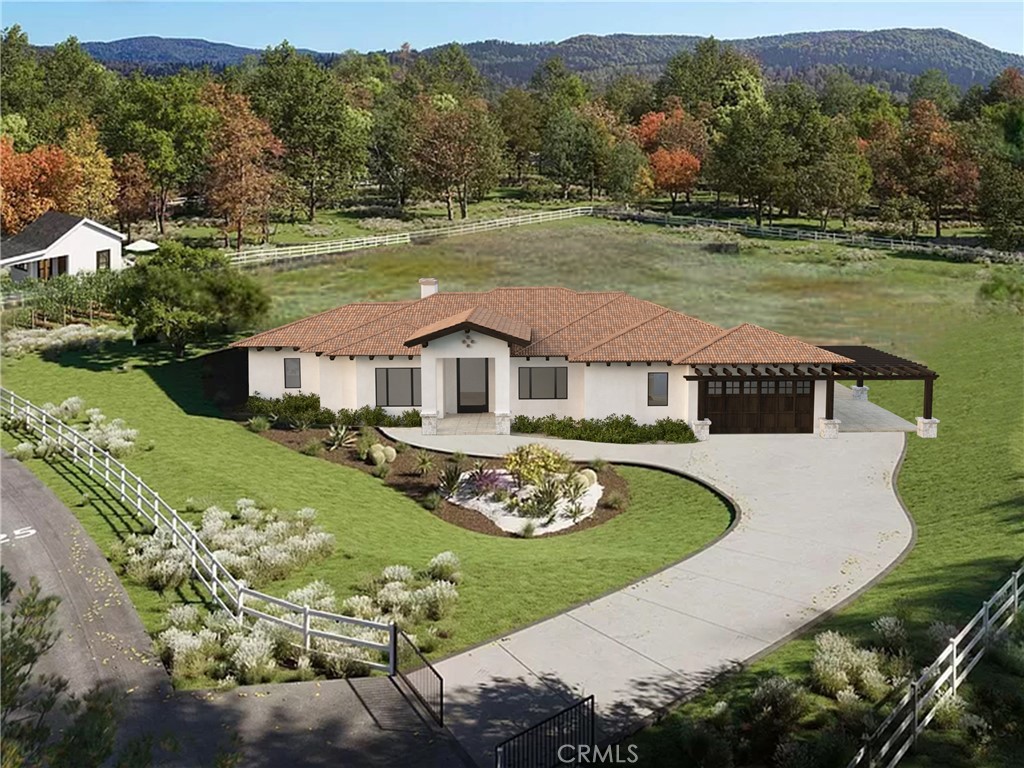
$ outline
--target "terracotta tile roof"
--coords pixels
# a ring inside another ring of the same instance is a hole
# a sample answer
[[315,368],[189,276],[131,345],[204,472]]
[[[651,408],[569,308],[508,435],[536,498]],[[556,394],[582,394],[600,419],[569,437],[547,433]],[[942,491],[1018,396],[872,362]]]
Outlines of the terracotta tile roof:
[[850,362],[850,359],[799,340],[749,323],[744,323],[709,340],[672,360],[677,364],[733,364],[810,363],[821,364]]
[[417,329],[405,343],[407,347],[418,346],[423,343],[459,330],[469,329],[481,331],[510,342],[525,345],[530,344],[531,330],[529,325],[518,319],[510,318],[488,307],[476,306]]
[[347,305],[257,335],[233,344],[242,347],[299,347],[301,351],[335,355],[420,355],[422,342],[441,335],[448,329],[471,327],[509,341],[511,356],[564,357],[571,361],[615,362],[626,361],[672,361],[676,363],[813,363],[846,362],[847,358],[765,329],[747,324],[728,330],[621,292],[580,292],[558,287],[530,287],[526,288],[498,288],[482,293],[437,293],[415,301]]

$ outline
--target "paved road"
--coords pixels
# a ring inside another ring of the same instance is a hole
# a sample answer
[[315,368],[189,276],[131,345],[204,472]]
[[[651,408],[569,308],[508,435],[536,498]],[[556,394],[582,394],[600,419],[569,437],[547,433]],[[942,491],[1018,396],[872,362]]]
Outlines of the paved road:
[[0,500],[2,507],[0,558],[20,586],[27,586],[32,575],[40,580],[43,594],[61,597],[56,619],[63,633],[54,648],[43,658],[38,671],[60,674],[69,680],[69,691],[80,695],[97,685],[109,685],[124,693],[126,709],[118,734],[122,743],[138,735],[154,736],[156,766],[211,766],[223,754],[240,754],[244,767],[311,766],[362,768],[399,766],[441,768],[463,765],[464,758],[448,733],[436,729],[386,677],[242,687],[226,691],[174,692],[138,616],[114,571],[69,509],[24,466],[5,454],[0,459]]
[[[542,441],[576,458],[638,463],[680,472],[717,488],[733,500],[741,516],[731,532],[706,549],[638,583],[480,647],[441,661],[437,666],[445,681],[447,723],[479,765],[493,764],[493,748],[499,741],[555,712],[577,698],[594,693],[604,735],[623,733],[645,716],[692,691],[716,672],[762,654],[862,589],[897,560],[913,540],[913,526],[893,491],[893,476],[904,447],[903,433],[842,434],[833,441],[810,435],[717,435],[707,442],[689,445],[614,445],[555,440]],[[536,438],[492,435],[422,436],[418,429],[388,429],[393,437],[412,445],[476,455],[499,455]]]

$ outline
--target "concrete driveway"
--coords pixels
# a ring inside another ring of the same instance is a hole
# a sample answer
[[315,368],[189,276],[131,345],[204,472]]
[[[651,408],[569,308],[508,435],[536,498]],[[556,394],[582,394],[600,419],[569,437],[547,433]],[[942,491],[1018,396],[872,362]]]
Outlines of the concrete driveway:
[[625,733],[645,716],[691,692],[720,671],[767,652],[823,614],[845,602],[894,564],[913,542],[913,525],[894,492],[893,481],[906,440],[901,432],[842,434],[833,441],[810,435],[718,435],[695,445],[617,445],[493,435],[422,436],[418,429],[388,429],[390,435],[411,445],[483,456],[500,455],[523,443],[544,442],[580,460],[595,458],[657,467],[687,475],[719,490],[731,499],[740,515],[731,532],[702,551],[633,585],[441,662],[436,666],[445,679],[446,723],[479,765],[492,765],[495,744],[584,696],[594,694],[604,736]]

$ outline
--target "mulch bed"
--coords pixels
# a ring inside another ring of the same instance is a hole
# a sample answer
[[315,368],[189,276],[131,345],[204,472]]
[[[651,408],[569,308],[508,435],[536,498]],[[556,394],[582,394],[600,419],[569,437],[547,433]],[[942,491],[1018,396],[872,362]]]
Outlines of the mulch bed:
[[[437,489],[437,476],[439,469],[449,460],[449,455],[432,451],[425,451],[432,457],[434,469],[424,477],[416,471],[418,448],[408,447],[399,452],[387,476],[382,482],[418,502]],[[629,486],[627,481],[616,472],[613,466],[608,465],[597,472],[598,482],[605,488],[602,498],[593,514],[572,527],[537,537],[542,538],[570,534],[599,525],[628,510],[629,502]],[[449,523],[475,532],[502,537],[513,537],[514,534],[504,531],[480,513],[450,503],[443,499],[432,513]],[[327,429],[292,430],[272,429],[260,434],[268,439],[297,451],[317,440],[322,444],[328,433]],[[333,452],[325,450],[316,458],[351,467],[370,474],[373,468],[372,464],[360,460],[353,449],[339,448]],[[382,444],[397,447],[397,443],[378,432],[378,439]],[[608,506],[608,499],[617,497],[622,501],[617,510]],[[502,468],[501,460],[484,460],[487,467]],[[469,456],[464,463],[464,470],[468,470],[475,460]],[[578,464],[582,469],[587,464]]]

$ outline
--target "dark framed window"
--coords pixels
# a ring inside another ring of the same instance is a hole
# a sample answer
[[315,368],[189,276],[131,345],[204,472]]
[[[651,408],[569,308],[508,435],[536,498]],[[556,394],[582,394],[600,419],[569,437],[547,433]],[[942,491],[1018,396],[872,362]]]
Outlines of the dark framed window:
[[722,382],[718,381],[708,382],[708,395],[722,395]]
[[736,381],[726,381],[725,384],[725,395],[738,395],[740,391],[740,382]]
[[755,381],[743,381],[743,393],[748,395],[753,394],[757,394],[758,388],[758,383]]
[[284,374],[285,388],[301,388],[301,358],[284,358]]
[[793,395],[793,382],[789,381],[781,381],[778,383],[779,389],[779,395]]
[[417,368],[376,368],[376,405],[384,407],[400,407],[421,406],[421,369]]
[[772,381],[762,381],[761,384],[761,394],[775,394],[776,390],[776,382]]
[[519,367],[519,399],[523,400],[532,399],[567,399],[567,367]]
[[648,375],[648,406],[668,406],[668,372],[650,372]]
[[796,384],[796,394],[801,395],[805,395],[810,394],[811,390],[811,382],[807,381],[797,381]]
[[111,251],[107,249],[105,250],[96,251],[96,271],[110,271],[110,259]]

